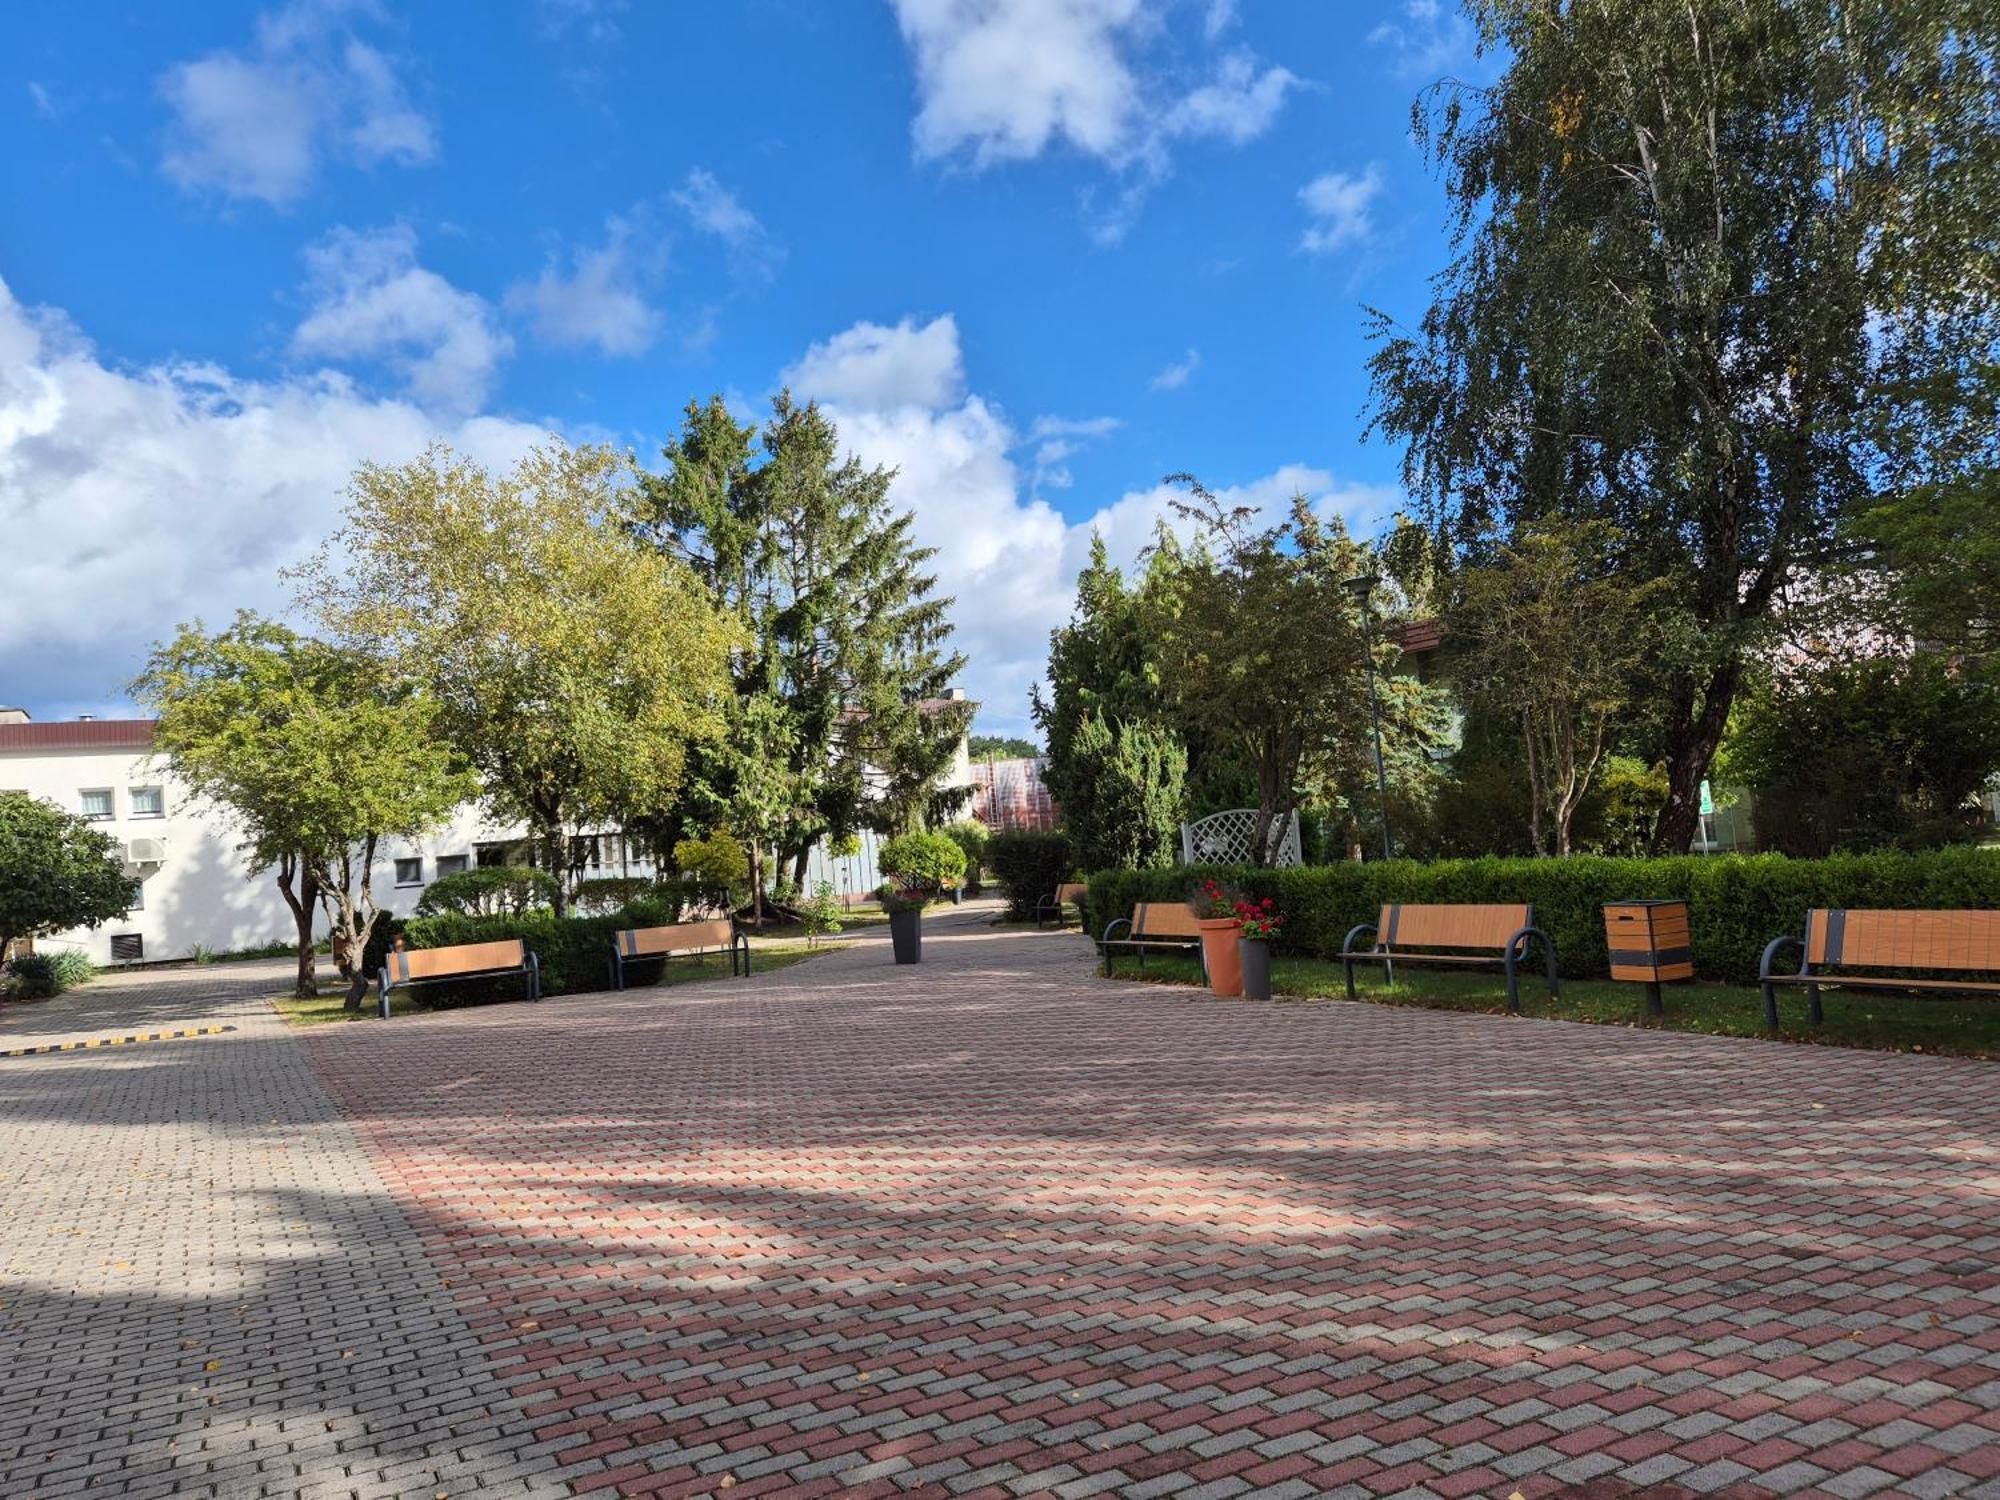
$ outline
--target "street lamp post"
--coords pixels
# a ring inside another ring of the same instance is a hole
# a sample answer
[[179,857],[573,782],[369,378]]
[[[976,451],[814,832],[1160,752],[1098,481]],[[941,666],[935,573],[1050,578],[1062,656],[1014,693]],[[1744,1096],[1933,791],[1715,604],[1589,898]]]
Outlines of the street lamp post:
[[1343,585],[1353,593],[1359,602],[1364,626],[1364,652],[1368,685],[1383,853],[1385,859],[1394,858],[1387,807],[1387,795],[1380,712],[1373,658],[1373,628],[1370,602],[1372,590],[1380,581],[1379,575],[1367,574],[1345,580]]

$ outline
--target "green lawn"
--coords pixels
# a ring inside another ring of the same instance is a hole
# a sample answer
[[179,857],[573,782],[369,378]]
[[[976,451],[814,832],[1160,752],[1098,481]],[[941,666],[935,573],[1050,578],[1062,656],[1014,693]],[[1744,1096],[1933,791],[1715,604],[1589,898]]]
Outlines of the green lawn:
[[[836,942],[840,936],[860,929],[886,924],[889,915],[876,904],[854,908],[840,917],[843,933],[830,935]],[[774,942],[803,941],[806,935],[802,925],[795,922],[773,924],[763,929],[745,928],[752,936],[753,945]]]
[[[293,1024],[308,1025],[379,1018],[379,1002],[372,987],[359,1013],[344,1008],[344,992],[338,991],[307,1000],[288,995],[271,997],[272,1006]],[[730,976],[730,963],[725,953],[689,959],[676,959],[663,965],[663,975],[652,985],[632,985],[633,989],[675,986]],[[807,947],[804,942],[785,942],[762,939],[753,943],[753,977],[793,965],[828,950]],[[391,992],[391,1016],[420,1013],[430,1008],[424,1002],[425,990]]]
[[[2000,1057],[2000,997],[1937,998],[1824,989],[1825,1022],[1812,1026],[1803,990],[1780,987],[1780,1035],[1789,1040],[1895,1051]],[[1523,972],[1520,982],[1522,1014],[1553,1019],[1736,1036],[1765,1036],[1760,995],[1755,987],[1689,983],[1663,986],[1666,1015],[1657,1019],[1647,1016],[1643,986],[1600,980],[1564,980],[1560,1000],[1550,1000],[1542,974]],[[1360,999],[1373,1003],[1495,1014],[1506,1012],[1504,978],[1498,971],[1466,973],[1401,966],[1394,988],[1387,986],[1377,965],[1355,970]],[[1339,961],[1280,956],[1273,961],[1273,990],[1282,999],[1345,998],[1345,986]],[[1116,977],[1168,984],[1198,985],[1200,968],[1194,959],[1148,954],[1143,975],[1131,956],[1119,956]]]

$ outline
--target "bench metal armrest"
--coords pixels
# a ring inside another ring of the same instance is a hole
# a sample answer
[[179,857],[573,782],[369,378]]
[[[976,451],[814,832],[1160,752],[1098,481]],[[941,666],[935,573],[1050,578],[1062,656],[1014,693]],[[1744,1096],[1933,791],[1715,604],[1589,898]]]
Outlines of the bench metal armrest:
[[1538,927],[1528,925],[1516,931],[1509,939],[1503,954],[1508,989],[1509,1009],[1518,1013],[1518,988],[1516,970],[1517,963],[1529,955],[1531,939],[1539,939],[1545,951],[1547,977],[1552,998],[1560,996],[1560,981],[1555,947],[1547,934]]
[[1803,937],[1787,935],[1773,939],[1764,949],[1759,962],[1759,982],[1770,980],[1773,976],[1773,964],[1778,954],[1788,945],[1795,945],[1801,950],[1801,962],[1800,975],[1809,971],[1804,961],[1805,944]]
[[538,955],[533,950],[524,950],[524,968],[528,976],[529,998],[534,1001],[539,1001],[541,997],[539,965]]
[[389,999],[392,982],[389,970],[386,966],[379,971],[378,980],[378,995],[381,1019],[388,1019],[391,1013]]
[[1109,978],[1111,971],[1111,955],[1110,946],[1117,931],[1122,928],[1129,932],[1132,925],[1131,918],[1120,918],[1112,921],[1107,925],[1099,941],[1099,950],[1102,957],[1105,975]]
[[1351,955],[1357,951],[1353,946],[1356,938],[1363,932],[1373,934],[1378,932],[1376,924],[1365,923],[1356,925],[1346,935],[1343,941],[1342,952],[1343,957]]

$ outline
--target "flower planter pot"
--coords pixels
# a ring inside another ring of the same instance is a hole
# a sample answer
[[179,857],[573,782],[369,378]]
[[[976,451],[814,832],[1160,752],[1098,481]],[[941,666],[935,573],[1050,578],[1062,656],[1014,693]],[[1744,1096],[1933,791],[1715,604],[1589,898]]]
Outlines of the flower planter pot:
[[1240,938],[1237,943],[1243,994],[1249,999],[1268,1000],[1272,997],[1271,980],[1271,950],[1267,939]]
[[1243,993],[1242,975],[1238,950],[1239,921],[1235,917],[1197,920],[1211,992],[1220,997],[1237,997]]
[[896,964],[915,964],[921,962],[921,910],[893,911],[888,918],[894,959]]

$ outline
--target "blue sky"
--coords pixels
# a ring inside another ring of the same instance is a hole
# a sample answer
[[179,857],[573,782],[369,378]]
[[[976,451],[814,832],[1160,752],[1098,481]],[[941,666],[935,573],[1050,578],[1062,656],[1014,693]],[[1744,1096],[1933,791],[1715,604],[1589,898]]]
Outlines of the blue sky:
[[183,619],[286,604],[276,572],[326,532],[354,463],[405,459],[435,436],[499,464],[545,433],[613,442],[651,462],[687,400],[720,390],[749,411],[784,382],[828,405],[857,452],[902,469],[896,493],[940,552],[985,729],[1015,730],[1093,528],[1130,558],[1162,512],[1161,475],[1187,469],[1258,504],[1303,490],[1372,533],[1397,506],[1395,451],[1363,441],[1365,301],[1414,320],[1446,251],[1440,190],[1407,136],[1410,101],[1432,78],[1480,76],[1464,20],[1428,0],[1353,5],[1281,0],[755,0],[713,8],[556,0],[527,3],[71,4],[15,9],[0,57],[0,192],[0,513],[9,601],[0,615],[0,697],[47,717],[115,708],[147,645]]

